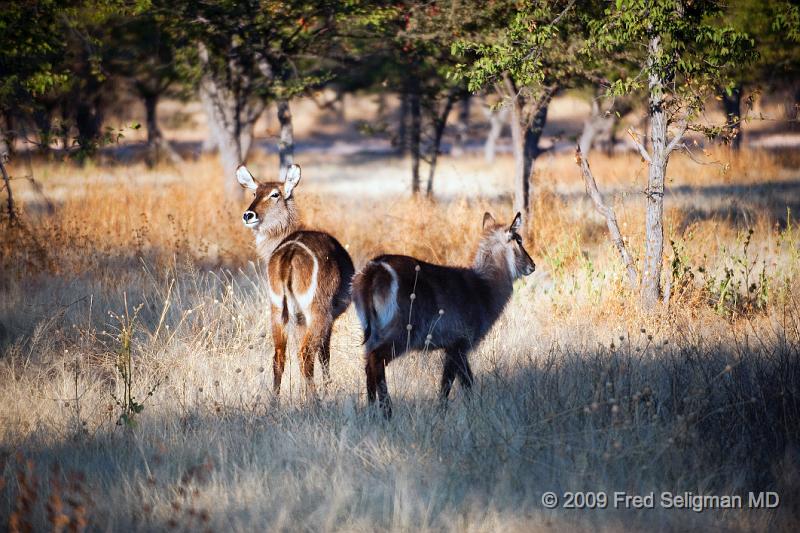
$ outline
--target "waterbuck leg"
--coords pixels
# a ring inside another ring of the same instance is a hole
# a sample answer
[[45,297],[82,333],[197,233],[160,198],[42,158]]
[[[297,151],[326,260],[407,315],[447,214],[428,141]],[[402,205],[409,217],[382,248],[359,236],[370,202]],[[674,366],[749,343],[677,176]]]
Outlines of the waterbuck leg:
[[454,380],[457,375],[461,384],[466,390],[470,389],[474,381],[474,378],[467,357],[467,350],[465,346],[461,345],[446,348],[443,372],[441,381],[440,400],[444,404],[447,400]]
[[319,358],[322,370],[323,378],[323,386],[327,389],[331,382],[330,373],[330,343],[332,331],[332,319],[326,322],[326,326],[319,332],[321,344],[319,351]]
[[368,401],[371,406],[378,397],[379,404],[384,415],[387,419],[392,417],[392,407],[385,376],[386,351],[383,347],[368,353],[366,364],[367,390]]
[[275,395],[279,395],[283,371],[285,367],[286,355],[287,333],[285,327],[281,320],[280,309],[272,307],[272,335],[274,347],[273,368],[273,390]]
[[298,324],[298,333],[302,336],[301,345],[298,353],[301,372],[304,378],[306,385],[306,393],[313,397],[315,395],[314,372],[314,364],[316,356],[320,346],[318,334],[313,328]]
[[444,362],[443,372],[440,384],[440,392],[439,397],[441,405],[446,403],[454,380],[457,372],[456,367],[456,362],[450,352],[446,352]]

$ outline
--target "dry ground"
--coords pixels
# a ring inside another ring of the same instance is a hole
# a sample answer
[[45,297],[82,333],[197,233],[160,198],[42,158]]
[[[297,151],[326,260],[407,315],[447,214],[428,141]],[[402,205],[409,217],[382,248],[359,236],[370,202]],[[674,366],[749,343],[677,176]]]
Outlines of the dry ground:
[[[601,219],[587,202],[572,156],[551,154],[538,161],[534,230],[526,238],[538,272],[519,283],[505,314],[472,356],[478,385],[470,399],[456,386],[448,410],[440,411],[435,402],[440,362],[438,353],[411,354],[387,367],[396,416],[388,423],[366,408],[358,323],[351,308],[338,322],[333,336],[333,382],[316,402],[302,396],[297,361],[292,357],[279,401],[271,392],[271,349],[262,264],[255,263],[251,237],[238,220],[247,203],[223,205],[216,160],[204,157],[177,169],[166,166],[150,170],[140,165],[82,167],[35,161],[31,168],[52,209],[35,190],[16,182],[25,226],[3,232],[0,298],[0,523],[45,529],[69,522],[99,530],[419,530],[672,529],[720,527],[731,530],[788,528],[797,523],[800,498],[800,311],[800,234],[794,218],[800,210],[800,156],[749,150],[736,158],[719,149],[701,166],[680,155],[671,162],[666,227],[670,240],[664,264],[673,289],[670,307],[657,317],[642,317],[623,286],[621,269]],[[502,157],[492,167],[471,156],[443,158],[433,201],[407,199],[407,160],[303,154],[304,177],[296,193],[305,224],[333,232],[348,248],[358,266],[378,252],[408,253],[437,262],[469,264],[484,209],[510,220],[511,161]],[[773,510],[546,510],[540,502],[543,491],[578,491],[741,494],[765,490],[780,492],[782,506]],[[633,155],[591,156],[598,183],[614,205],[634,256],[641,257],[645,166]],[[270,155],[251,161],[257,176],[276,166]],[[126,380],[139,408],[123,409]]]

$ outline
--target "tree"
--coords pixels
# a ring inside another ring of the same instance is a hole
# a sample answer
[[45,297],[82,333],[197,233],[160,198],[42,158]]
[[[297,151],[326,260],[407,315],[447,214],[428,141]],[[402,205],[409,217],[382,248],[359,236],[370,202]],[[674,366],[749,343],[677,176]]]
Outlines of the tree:
[[181,158],[165,139],[159,126],[157,113],[159,101],[180,79],[179,58],[175,56],[180,52],[180,44],[165,25],[164,17],[155,10],[146,10],[117,17],[113,22],[114,47],[110,67],[114,73],[130,81],[136,94],[143,102],[145,109],[145,123],[147,131],[147,164],[152,165],[165,156],[176,164],[182,163]]
[[[469,95],[464,84],[448,75],[457,63],[457,58],[452,54],[451,47],[452,35],[463,22],[460,18],[461,12],[455,2],[433,2],[429,3],[412,3],[408,8],[404,27],[399,33],[398,38],[408,65],[404,70],[406,79],[411,80],[410,93],[412,124],[411,146],[412,152],[412,193],[420,192],[419,159],[428,163],[428,176],[424,194],[430,198],[433,194],[433,183],[443,137],[449,116],[456,102],[460,100],[466,103]],[[424,128],[426,121],[429,127]]]
[[760,56],[754,61],[743,64],[734,63],[727,68],[732,83],[730,87],[720,87],[719,96],[726,118],[724,139],[729,141],[732,149],[738,150],[741,144],[741,124],[746,118],[742,108],[743,95],[752,90],[790,90],[793,94],[792,103],[795,107],[789,111],[790,119],[797,119],[797,108],[800,103],[800,89],[793,86],[800,76],[800,49],[797,45],[800,41],[800,7],[784,0],[742,0],[731,3],[721,17],[721,24],[726,24],[741,32],[746,32],[754,41]]
[[10,178],[4,165],[14,149],[9,122],[12,118],[32,114],[36,107],[36,97],[67,81],[67,72],[60,63],[64,50],[64,44],[59,32],[59,2],[44,1],[38,2],[13,2],[3,6],[0,12],[0,32],[3,36],[4,44],[0,49],[0,115],[6,122],[6,129],[0,128],[0,170],[7,199],[6,205],[9,224],[13,224],[16,217]]
[[623,74],[612,80],[608,93],[617,96],[643,89],[647,90],[651,148],[649,152],[634,136],[639,152],[649,166],[647,187],[645,191],[646,203],[645,253],[642,269],[640,298],[643,309],[650,311],[655,310],[660,298],[663,255],[663,207],[665,176],[670,156],[675,150],[687,149],[683,141],[686,130],[691,129],[713,137],[720,129],[699,122],[706,99],[721,86],[730,87],[729,65],[751,61],[755,58],[752,40],[745,34],[725,25],[715,24],[713,19],[722,13],[722,6],[715,1],[663,0],[618,0],[605,9],[602,16],[590,21],[591,36],[586,45],[586,57],[627,61],[639,67],[629,75]]
[[293,96],[320,83],[325,77],[316,67],[318,58],[323,55],[342,9],[340,3],[332,1],[310,3],[298,1],[256,0],[199,3],[187,1],[160,4],[159,9],[171,22],[173,31],[180,35],[186,44],[187,70],[189,76],[197,85],[223,167],[223,182],[226,194],[231,199],[239,198],[240,190],[232,178],[237,166],[246,160],[252,143],[255,122],[271,100],[277,100],[281,127],[281,173],[291,164],[293,140],[289,102]]
[[549,105],[553,97],[562,89],[576,82],[583,74],[583,64],[577,55],[582,51],[586,33],[584,22],[594,9],[591,2],[582,3],[579,10],[575,0],[536,1],[519,4],[515,1],[494,2],[486,6],[474,6],[478,15],[476,19],[468,22],[463,29],[465,36],[454,43],[453,50],[467,61],[458,67],[456,74],[467,78],[469,90],[474,92],[487,87],[494,88],[511,110],[511,131],[515,164],[514,181],[514,210],[523,213],[523,224],[527,227],[532,215],[532,182],[535,161],[542,152],[540,141],[547,119]]
[[386,4],[363,18],[369,21],[370,34],[365,36],[362,59],[365,64],[379,63],[380,84],[392,88],[400,94],[401,102],[397,136],[400,152],[409,151],[411,156],[411,191],[415,196],[423,191],[421,170],[423,161],[428,164],[427,183],[424,188],[426,195],[432,196],[435,171],[448,118],[456,102],[466,96],[464,84],[448,77],[448,71],[457,63],[449,47],[462,10],[455,10],[456,3],[446,1],[422,2],[406,1]]

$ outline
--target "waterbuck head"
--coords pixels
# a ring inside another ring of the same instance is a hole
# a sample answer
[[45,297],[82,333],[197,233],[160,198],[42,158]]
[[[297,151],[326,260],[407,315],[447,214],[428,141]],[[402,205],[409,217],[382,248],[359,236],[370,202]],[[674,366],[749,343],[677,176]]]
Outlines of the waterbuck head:
[[475,263],[475,267],[482,271],[507,272],[512,281],[521,277],[532,274],[536,268],[532,259],[525,249],[519,231],[521,227],[521,214],[517,213],[510,226],[499,224],[490,213],[486,212],[483,219],[483,233]]
[[273,235],[288,231],[298,221],[292,193],[301,178],[301,170],[299,165],[294,164],[288,168],[285,179],[281,181],[261,182],[257,181],[243,164],[237,170],[236,177],[241,186],[253,192],[254,199],[242,216],[243,224],[258,234]]

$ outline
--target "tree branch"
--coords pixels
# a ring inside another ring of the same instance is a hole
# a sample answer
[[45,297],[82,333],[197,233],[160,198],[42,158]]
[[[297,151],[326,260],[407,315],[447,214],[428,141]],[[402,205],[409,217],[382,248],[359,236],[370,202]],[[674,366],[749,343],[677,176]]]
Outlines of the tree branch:
[[610,207],[606,206],[598,189],[587,160],[585,156],[581,151],[579,145],[576,148],[576,162],[580,167],[584,181],[587,193],[593,202],[598,212],[604,216],[611,238],[619,253],[627,272],[628,285],[633,290],[637,289],[639,284],[637,270],[633,261],[627,250],[617,222],[614,210]]
[[679,143],[680,143],[688,127],[688,123],[686,119],[679,121],[678,130],[668,145],[666,151],[667,154],[671,153],[674,150],[679,147]]
[[633,141],[639,152],[641,156],[646,162],[651,163],[652,161],[650,156],[645,147],[641,143],[638,139],[637,135],[633,130],[629,128],[627,132]]

